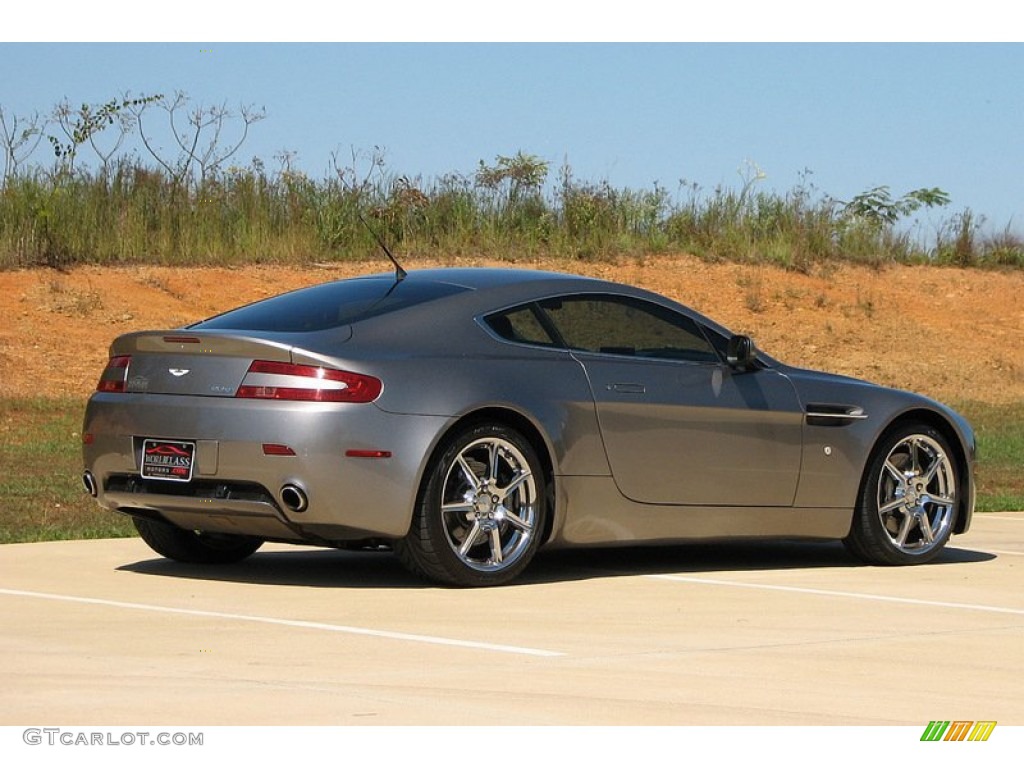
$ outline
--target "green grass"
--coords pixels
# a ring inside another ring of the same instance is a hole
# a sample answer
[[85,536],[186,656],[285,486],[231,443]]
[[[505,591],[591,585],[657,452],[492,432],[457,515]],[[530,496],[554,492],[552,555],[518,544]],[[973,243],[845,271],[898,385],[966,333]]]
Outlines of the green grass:
[[978,492],[977,508],[978,512],[1015,511],[1024,510],[1024,403],[997,405],[974,402],[961,404],[958,409],[971,423],[975,430],[978,444],[978,457],[977,470]]
[[577,180],[568,166],[560,168],[557,181],[549,184],[547,163],[522,154],[469,176],[451,173],[432,179],[388,172],[379,161],[357,191],[346,180],[363,176],[350,168],[320,180],[290,171],[270,172],[256,158],[248,168],[233,167],[201,179],[178,179],[128,158],[99,171],[53,172],[34,167],[0,182],[0,269],[40,266],[64,268],[79,264],[160,264],[181,266],[362,260],[376,255],[378,247],[365,221],[405,260],[469,256],[510,260],[535,257],[592,261],[680,252],[715,260],[767,263],[802,271],[827,260],[866,264],[925,263],[1004,268],[1024,268],[1024,241],[1009,230],[993,237],[980,234],[981,217],[964,210],[937,224],[930,243],[909,235],[896,225],[917,206],[944,202],[910,203],[917,192],[892,200],[884,186],[852,207],[804,183],[784,194],[758,189],[762,176],[749,177],[740,190],[723,187],[707,190],[682,183],[675,192],[657,184],[639,190]]
[[0,544],[63,539],[119,537],[134,535],[134,528],[127,518],[102,509],[84,492],[80,479],[82,470],[80,431],[85,401],[69,399],[40,399],[3,399],[0,403]]
[[[82,489],[80,478],[82,469],[80,432],[84,401],[75,399],[40,399],[0,399],[0,466],[3,472],[0,482],[0,543],[26,542],[65,539],[119,537],[135,535],[129,519],[100,508]],[[961,412],[972,422],[978,436],[979,458],[977,468],[979,513],[1024,509],[1024,404],[998,405],[969,403],[960,405]]]

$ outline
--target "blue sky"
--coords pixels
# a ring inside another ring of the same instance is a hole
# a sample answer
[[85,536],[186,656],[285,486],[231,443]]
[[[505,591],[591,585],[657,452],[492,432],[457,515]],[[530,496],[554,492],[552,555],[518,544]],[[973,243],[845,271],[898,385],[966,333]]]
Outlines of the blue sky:
[[[553,171],[567,161],[578,180],[611,183],[614,187],[648,188],[656,182],[675,194],[683,179],[706,188],[741,185],[740,171],[754,164],[767,175],[762,187],[789,191],[807,170],[815,187],[841,200],[881,184],[897,195],[919,187],[941,187],[953,197],[947,215],[967,208],[987,218],[990,228],[1024,230],[1024,45],[1011,43],[600,43],[261,43],[200,41],[181,43],[0,43],[0,72],[18,74],[0,79],[0,105],[8,115],[50,110],[57,101],[100,102],[123,93],[187,92],[194,103],[263,106],[268,116],[254,127],[239,159],[261,156],[272,169],[281,150],[295,151],[298,167],[317,178],[327,174],[332,151],[348,156],[382,146],[390,172],[429,178],[450,172],[472,174],[479,161],[523,151],[550,161]],[[223,39],[240,36],[221,29]]]

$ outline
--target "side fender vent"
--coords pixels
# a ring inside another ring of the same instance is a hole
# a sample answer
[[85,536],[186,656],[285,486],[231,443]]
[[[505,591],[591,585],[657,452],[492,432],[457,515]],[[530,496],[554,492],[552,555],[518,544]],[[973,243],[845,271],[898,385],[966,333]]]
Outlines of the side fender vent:
[[869,417],[860,406],[820,403],[811,403],[806,406],[806,422],[809,426],[828,427],[844,427],[860,420],[864,420]]

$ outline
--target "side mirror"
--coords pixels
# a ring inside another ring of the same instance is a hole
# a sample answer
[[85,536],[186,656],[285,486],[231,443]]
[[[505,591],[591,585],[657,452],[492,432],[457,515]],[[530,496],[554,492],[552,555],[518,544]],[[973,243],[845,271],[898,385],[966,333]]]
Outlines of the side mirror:
[[734,335],[728,340],[727,353],[727,362],[731,368],[741,371],[751,370],[754,366],[757,356],[757,351],[753,341],[750,337],[743,335]]

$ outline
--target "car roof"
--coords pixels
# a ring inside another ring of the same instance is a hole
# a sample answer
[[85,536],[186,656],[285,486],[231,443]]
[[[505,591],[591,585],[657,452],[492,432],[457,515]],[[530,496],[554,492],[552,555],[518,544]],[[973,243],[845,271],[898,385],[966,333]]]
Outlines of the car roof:
[[[495,267],[440,267],[414,270],[409,270],[403,280],[445,283],[473,290],[482,290],[518,284],[543,282],[564,283],[587,283],[599,287],[608,287],[614,284],[604,280],[552,271]],[[394,272],[384,272],[352,278],[358,280],[383,280],[394,281],[396,277]]]

